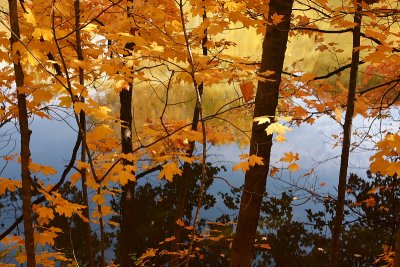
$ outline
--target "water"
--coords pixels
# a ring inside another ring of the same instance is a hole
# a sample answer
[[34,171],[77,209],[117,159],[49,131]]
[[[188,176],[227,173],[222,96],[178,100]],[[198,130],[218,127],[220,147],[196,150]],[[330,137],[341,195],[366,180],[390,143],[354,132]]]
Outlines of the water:
[[[336,195],[335,188],[337,181],[340,151],[340,147],[333,148],[333,144],[330,140],[331,134],[339,133],[342,128],[330,118],[324,117],[312,125],[305,124],[295,128],[287,134],[288,141],[282,144],[274,143],[271,163],[276,166],[283,167],[278,161],[285,152],[293,151],[300,154],[300,159],[298,163],[302,169],[298,172],[291,173],[286,170],[274,177],[269,177],[267,183],[268,201],[272,197],[280,198],[283,192],[288,192],[293,199],[292,203],[292,221],[307,222],[307,217],[304,209],[322,210],[322,206],[312,201],[303,203],[305,198],[310,196],[309,191],[324,196],[329,194]],[[32,136],[31,143],[32,160],[37,163],[51,166],[57,169],[59,174],[42,179],[47,183],[55,183],[69,159],[76,136],[76,131],[63,121],[51,121],[43,119],[36,119],[31,121]],[[201,216],[211,222],[223,214],[228,214],[233,221],[238,212],[225,207],[219,192],[229,193],[232,188],[239,188],[243,184],[244,174],[240,172],[231,172],[232,167],[239,162],[239,156],[248,152],[248,147],[243,147],[235,143],[218,146],[209,145],[208,154],[208,160],[217,166],[225,166],[227,171],[220,171],[207,193],[213,195],[217,201],[211,209],[203,210]],[[363,153],[351,153],[349,172],[358,174],[363,177],[368,167],[371,150]],[[13,132],[10,144],[2,149],[3,155],[10,152],[16,143],[12,153],[17,153],[19,149],[18,133],[13,125],[9,125],[2,129],[2,133],[8,131]],[[13,179],[19,179],[19,164],[13,161],[6,163],[1,159],[0,166],[5,166],[1,176]],[[156,173],[142,180],[139,184],[149,182],[155,186],[163,186],[167,183],[157,180]],[[18,213],[13,214],[1,215],[1,220],[4,225],[3,230]],[[107,250],[107,258],[112,260],[114,253],[111,248]],[[358,117],[355,122],[356,127],[365,122]],[[304,174],[314,168],[314,172],[309,177],[304,177]],[[93,225],[93,230],[98,233],[98,225]],[[111,233],[115,231],[107,226],[107,230]],[[311,231],[313,227],[309,226],[304,229]],[[66,119],[72,126],[74,121]],[[306,188],[308,192],[303,191],[298,188]],[[278,232],[270,230],[269,234]],[[310,247],[306,251],[311,252]],[[95,206],[91,202],[91,207]]]

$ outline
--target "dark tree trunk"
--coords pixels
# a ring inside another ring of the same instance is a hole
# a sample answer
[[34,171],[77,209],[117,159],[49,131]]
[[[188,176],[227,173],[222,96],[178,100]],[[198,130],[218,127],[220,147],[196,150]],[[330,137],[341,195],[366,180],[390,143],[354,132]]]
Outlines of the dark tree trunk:
[[[135,182],[129,180],[126,185],[122,187],[123,192],[121,198],[121,236],[120,240],[121,244],[121,266],[123,267],[134,266],[134,261],[131,256],[134,252],[134,248],[133,244],[134,240],[134,200]],[[120,92],[120,118],[122,122],[121,131],[121,139],[122,153],[129,154],[127,153],[132,153],[132,100],[133,85],[131,83],[128,90],[124,89]],[[133,163],[125,159],[123,161],[123,165],[133,165]]]
[[[26,99],[26,95],[19,92],[19,89],[24,86],[24,73],[19,58],[14,58],[13,62],[17,90],[18,110],[20,132],[21,144],[20,156],[21,160],[21,171],[22,187],[21,191],[22,199],[23,219],[24,227],[25,247],[27,258],[27,267],[36,267],[35,254],[34,232],[32,215],[31,200],[31,181],[29,165],[30,157],[30,138],[31,132],[29,128],[28,117],[28,113]],[[9,8],[10,24],[12,33],[10,39],[11,47],[18,42],[20,35],[18,16],[17,0],[8,0]],[[19,57],[19,51],[12,51],[12,53]]]
[[[245,177],[244,189],[242,195],[237,227],[233,243],[230,267],[244,267],[251,266],[254,251],[253,247],[260,214],[260,209],[266,185],[266,179],[268,174],[272,143],[272,135],[268,135],[265,131],[268,124],[257,125],[257,123],[253,123],[252,134],[250,145],[250,155],[256,155],[263,158],[264,165],[256,165],[247,171]],[[269,116],[273,119],[275,115],[278,103],[279,91],[283,66],[290,27],[290,19],[292,10],[293,0],[271,0],[269,10],[269,22],[263,44],[262,61],[261,59],[260,73],[267,71],[274,71],[274,73],[270,78],[271,80],[258,82],[255,104],[254,117]],[[284,16],[284,20],[277,25],[273,25],[271,16],[276,13]]]
[[334,219],[334,224],[333,228],[331,249],[330,262],[330,267],[337,267],[339,262],[340,236],[342,229],[342,224],[344,217],[345,195],[346,193],[348,164],[350,152],[351,140],[351,133],[355,102],[355,97],[357,85],[357,79],[359,64],[359,58],[360,54],[357,48],[360,47],[360,32],[362,17],[361,10],[362,12],[361,0],[357,0],[355,8],[356,10],[354,17],[354,21],[356,24],[353,31],[352,62],[351,64],[349,86],[347,102],[347,107],[343,129],[343,140],[341,158],[339,175],[338,196],[336,207],[336,215]]
[[[79,172],[81,173],[82,189],[82,193],[83,205],[87,207],[83,210],[83,214],[89,221],[84,224],[85,243],[87,253],[88,267],[94,267],[94,261],[93,248],[91,240],[91,235],[90,216],[88,194],[88,189],[86,184],[87,176],[87,169],[83,169]],[[83,60],[83,56],[81,38],[79,27],[80,25],[80,0],[74,0],[75,18],[76,42],[76,46],[77,56],[78,60]],[[80,124],[82,135],[82,139],[86,141],[86,115],[84,111],[81,111],[79,115],[80,120]],[[81,161],[86,163],[86,154],[87,152],[83,142],[81,146]],[[79,68],[79,84],[84,86],[84,72],[82,68]],[[81,97],[80,101],[83,102],[86,100],[82,97]]]
[[395,234],[395,239],[394,252],[395,252],[394,256],[393,267],[400,267],[400,227],[397,227]]

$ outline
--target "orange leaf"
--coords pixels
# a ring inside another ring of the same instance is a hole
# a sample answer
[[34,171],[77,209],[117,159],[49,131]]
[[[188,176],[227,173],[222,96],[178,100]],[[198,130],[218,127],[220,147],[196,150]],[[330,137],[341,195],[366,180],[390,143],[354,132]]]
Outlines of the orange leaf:
[[247,102],[253,99],[254,91],[255,86],[254,86],[253,82],[242,82],[244,83],[240,84],[240,88],[243,96],[246,102]]
[[279,15],[276,13],[274,13],[271,17],[273,25],[276,25],[282,22],[284,18],[284,15]]

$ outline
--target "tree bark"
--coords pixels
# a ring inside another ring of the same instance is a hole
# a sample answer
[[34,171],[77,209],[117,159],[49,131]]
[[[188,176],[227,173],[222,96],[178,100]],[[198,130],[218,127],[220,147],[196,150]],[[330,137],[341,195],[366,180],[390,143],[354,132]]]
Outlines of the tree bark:
[[337,267],[339,263],[340,237],[342,229],[342,224],[344,217],[344,211],[347,180],[348,163],[349,159],[351,142],[351,133],[355,102],[355,97],[357,86],[357,79],[359,64],[359,58],[360,54],[357,48],[360,47],[360,33],[362,17],[361,10],[362,12],[361,0],[357,0],[355,4],[355,10],[354,21],[356,25],[354,28],[353,33],[352,60],[350,72],[349,86],[347,102],[347,107],[343,129],[343,140],[341,158],[339,175],[338,196],[336,207],[336,215],[334,219],[334,224],[333,228],[331,249],[330,262],[330,267]]
[[393,267],[400,267],[400,227],[397,227],[395,234],[395,238],[394,251],[395,252],[394,256]]
[[[244,267],[251,266],[253,255],[253,247],[260,214],[260,209],[266,185],[266,179],[269,171],[269,167],[272,143],[272,135],[268,135],[265,131],[268,124],[256,125],[258,124],[253,122],[252,133],[250,144],[250,155],[256,155],[263,158],[264,165],[256,165],[247,171],[245,177],[244,189],[242,195],[237,227],[233,243],[230,267]],[[290,20],[293,4],[293,0],[270,0],[269,7],[268,23],[265,36],[263,43],[263,49],[260,69],[260,73],[267,71],[275,71],[269,80],[258,82],[255,104],[254,117],[270,116],[273,121],[278,103],[279,89],[290,27]],[[283,21],[277,25],[273,25],[271,16],[276,13],[284,16]]]
[[[86,183],[87,177],[87,169],[83,169],[79,172],[81,173],[82,189],[82,193],[83,205],[87,207],[83,210],[83,214],[89,221],[86,223],[84,223],[84,230],[88,264],[89,267],[94,267],[95,263],[94,262],[93,248],[91,238],[90,213],[89,207],[88,190]],[[75,18],[76,44],[76,48],[77,56],[78,60],[83,60],[82,44],[81,40],[81,36],[79,28],[80,24],[80,0],[74,0]],[[80,125],[82,133],[82,139],[86,141],[86,115],[84,111],[80,111],[79,117],[80,121]],[[87,151],[83,141],[81,147],[81,161],[86,163],[86,155]],[[84,70],[79,66],[79,84],[84,86]],[[80,102],[85,102],[84,96],[80,98]]]
[[[20,141],[21,148],[20,152],[21,164],[21,171],[22,187],[21,191],[24,229],[25,243],[25,247],[27,258],[27,267],[36,267],[35,252],[34,233],[32,213],[31,200],[32,195],[31,190],[31,179],[29,166],[30,158],[30,138],[31,132],[29,128],[27,104],[26,101],[26,96],[24,93],[20,93],[20,88],[24,86],[24,73],[19,58],[20,54],[19,51],[12,51],[13,55],[13,63],[17,90],[18,110],[20,133],[21,143]],[[11,45],[11,49],[13,49],[13,45],[19,41],[20,37],[20,33],[18,17],[18,13],[17,0],[8,0],[11,31],[12,31],[10,41]]]
[[[134,266],[134,261],[131,256],[134,252],[134,246],[130,244],[134,243],[134,200],[135,182],[129,180],[126,185],[122,187],[123,192],[121,198],[121,267]],[[131,83],[128,90],[123,89],[120,93],[120,118],[122,122],[121,131],[121,141],[122,153],[128,154],[133,152],[132,143],[132,98],[133,86]],[[133,165],[133,163],[125,159],[123,161],[123,165]]]

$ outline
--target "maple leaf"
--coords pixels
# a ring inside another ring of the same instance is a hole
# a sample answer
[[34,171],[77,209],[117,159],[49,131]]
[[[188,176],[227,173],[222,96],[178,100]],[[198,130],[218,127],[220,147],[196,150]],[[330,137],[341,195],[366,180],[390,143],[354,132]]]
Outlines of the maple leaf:
[[35,232],[35,241],[43,246],[47,245],[46,244],[50,245],[54,245],[55,239],[58,235],[58,234],[63,232],[62,231],[60,228],[53,227],[51,227],[47,229],[40,233]]
[[258,117],[254,118],[254,121],[257,122],[258,125],[266,123],[270,123],[271,120],[269,116],[260,116],[262,117]]
[[341,123],[342,115],[342,109],[340,107],[336,107],[334,113],[335,111],[335,120],[339,123]]
[[53,209],[43,206],[39,205],[33,208],[35,212],[36,212],[38,216],[38,220],[40,223],[41,224],[47,224],[55,217],[54,214]]
[[32,11],[29,7],[25,7],[26,12],[23,13],[23,15],[26,21],[32,25],[34,27],[36,27],[37,23],[36,24],[36,19]]
[[253,82],[244,82],[240,84],[240,88],[245,102],[248,102],[253,99],[254,94],[254,90],[255,86],[254,86]]
[[295,163],[291,163],[288,167],[290,171],[290,172],[299,171],[300,169],[299,165]]
[[164,178],[168,181],[172,181],[174,175],[182,175],[182,171],[179,167],[177,163],[173,162],[171,163],[169,163],[162,166],[162,170],[160,172],[158,176],[158,178]]
[[97,205],[101,205],[105,203],[105,199],[103,195],[97,194],[95,195],[94,195],[92,199],[94,203],[99,204]]
[[299,160],[299,154],[297,153],[290,152],[286,152],[285,154],[284,152],[284,156],[279,160],[281,161],[290,163],[294,161]]
[[284,19],[284,15],[279,15],[276,13],[275,13],[271,16],[272,22],[273,25],[277,25],[283,21]]
[[243,162],[240,162],[234,166],[232,168],[233,171],[242,170],[243,174],[244,173],[251,167],[255,166],[256,164],[259,165],[264,165],[263,160],[262,162],[262,157],[255,155],[242,154],[241,157],[242,160],[246,160],[245,159],[247,160]]
[[283,135],[279,135],[276,137],[276,141],[280,143],[284,143],[286,140],[286,139]]
[[266,131],[269,136],[275,132],[280,135],[285,135],[286,131],[291,131],[292,129],[280,123],[275,122],[277,123],[272,123],[269,125],[268,126],[265,131]]
[[13,192],[22,186],[22,182],[20,181],[16,181],[9,179],[0,177],[0,196],[4,194],[7,190],[11,192]]

